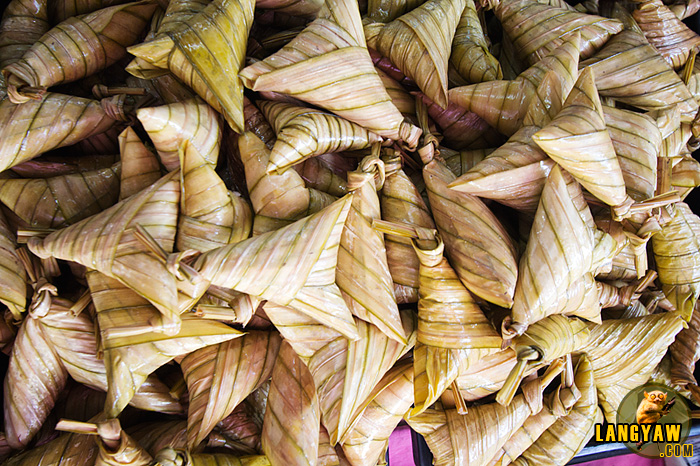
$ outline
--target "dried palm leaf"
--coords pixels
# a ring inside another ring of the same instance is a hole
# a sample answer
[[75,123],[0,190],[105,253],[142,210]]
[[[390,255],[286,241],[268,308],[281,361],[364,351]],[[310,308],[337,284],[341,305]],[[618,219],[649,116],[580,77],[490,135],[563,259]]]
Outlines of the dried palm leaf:
[[100,330],[109,385],[107,390],[106,413],[111,416],[115,416],[122,410],[151,374],[158,368],[176,357],[185,355],[208,345],[214,345],[240,336],[241,333],[219,322],[193,317],[184,318],[179,333],[171,337],[157,332],[160,313],[146,300],[117,281],[97,272],[90,272],[87,276],[96,310]]
[[383,27],[376,38],[376,51],[388,58],[408,77],[414,80],[423,93],[443,109],[448,106],[447,85],[448,62],[455,32],[466,4],[465,0],[446,1],[442,0],[428,0],[427,2],[410,11]]
[[115,204],[118,199],[121,167],[118,163],[111,167],[92,171],[46,178],[24,179],[0,179],[0,201],[31,227],[36,228],[54,229],[66,226],[98,213]]
[[191,451],[204,440],[219,422],[228,416],[241,401],[269,378],[279,349],[280,340],[276,333],[257,331],[251,331],[244,336],[222,343],[205,347],[189,354],[180,362],[188,387],[190,397],[188,419],[188,447]]
[[264,0],[255,3],[257,8],[272,10],[276,13],[284,13],[294,16],[311,17],[315,17],[324,4],[324,1],[314,0]]
[[473,0],[466,0],[466,4],[456,29],[450,57],[450,62],[456,69],[461,77],[469,83],[476,83],[495,80],[503,78],[501,67],[498,61],[489,51],[487,42]]
[[12,0],[7,4],[0,22],[0,69],[20,59],[28,49],[44,35],[50,28],[48,14],[48,1]]
[[[444,245],[440,236],[436,234],[437,247],[423,246],[414,241],[413,246],[420,262],[420,284],[419,289],[417,341],[426,346],[425,351],[420,356],[418,351],[414,352],[415,391],[414,396],[415,406],[411,412],[411,416],[417,415],[435,402],[445,389],[451,385],[459,374],[467,368],[470,364],[498,351],[501,347],[502,339],[482,312],[443,255]],[[422,375],[421,367],[425,367],[425,381]]]
[[58,0],[50,2],[49,14],[52,24],[57,24],[75,16],[84,15],[113,5],[127,3],[123,0]]
[[551,315],[529,326],[525,333],[513,339],[512,345],[515,350],[518,362],[508,376],[503,387],[499,392],[496,398],[497,402],[507,406],[517,389],[523,374],[529,369],[546,365],[558,358],[579,350],[586,345],[590,332],[585,323],[581,320],[560,315]]
[[[399,342],[405,344],[407,336],[404,331],[393,291],[392,277],[388,265],[383,235],[372,228],[372,221],[382,218],[377,189],[380,188],[385,175],[383,163],[375,154],[362,159],[359,169],[348,174],[348,190],[354,193],[346,224],[341,236],[335,275],[337,284],[352,314],[375,325],[385,334]],[[375,176],[379,176],[379,186],[375,182]]]
[[152,466],[270,466],[270,460],[265,456],[250,456],[238,457],[222,453],[206,454],[208,453],[191,453],[181,449],[176,450],[170,447],[166,447],[155,455]]
[[508,308],[512,305],[517,273],[516,255],[514,247],[506,231],[492,212],[476,197],[450,189],[446,187],[456,179],[455,175],[442,163],[428,158],[423,173],[431,208],[436,225],[445,243],[447,255],[451,260],[460,279],[470,292],[490,302]]
[[177,31],[159,35],[154,40],[128,48],[130,53],[161,68],[168,69],[190,87],[213,108],[223,114],[230,127],[238,132],[242,132],[244,127],[243,106],[243,87],[237,74],[242,67],[248,34],[252,25],[254,4],[250,1],[226,0],[215,0],[185,22],[179,22]]
[[513,44],[517,53],[526,56],[528,62],[532,65],[550,53],[565,40],[566,35],[574,31],[580,32],[580,51],[581,59],[588,58],[612,36],[620,32],[623,28],[622,23],[617,20],[546,5],[533,0],[506,0],[499,3],[494,10],[506,33]]
[[326,109],[383,137],[404,142],[411,150],[417,145],[420,130],[403,120],[403,116],[393,104],[374,68],[372,61],[367,50],[357,3],[346,0],[334,0],[325,3],[316,20],[277,53],[244,69],[240,74],[246,86],[256,91],[282,93]]
[[381,141],[381,137],[356,124],[329,113],[313,109],[295,106],[281,102],[270,102],[260,101],[258,105],[267,118],[272,124],[277,134],[277,139],[270,155],[267,172],[280,171],[313,156],[331,152],[358,150],[369,147],[373,143]]
[[317,466],[339,466],[340,462],[336,449],[330,444],[330,437],[324,426],[321,424],[319,436],[319,444]]
[[528,418],[499,451],[487,464],[491,466],[505,466],[510,464],[524,452],[544,433],[559,419],[570,414],[574,405],[580,398],[581,394],[575,384],[568,386],[563,384],[558,387],[544,399],[543,408],[539,413],[535,413]]
[[[401,158],[397,156],[388,156],[383,158],[385,165],[385,179],[380,198],[382,219],[389,222],[399,222],[415,227],[434,229],[435,226],[429,211],[418,190],[409,178],[401,168]],[[418,301],[419,270],[420,264],[411,244],[410,239],[388,234],[385,238],[385,247],[388,266],[394,285],[394,293],[399,304]]]
[[97,445],[93,439],[85,435],[68,433],[64,433],[51,441],[42,445],[27,450],[7,460],[4,464],[8,466],[83,466],[87,464],[94,464],[98,454],[98,449]]
[[491,148],[485,149],[477,149],[456,151],[442,147],[441,149],[441,156],[450,170],[458,177],[470,170],[492,153],[496,149]]
[[415,345],[415,322],[410,312],[403,312],[404,322],[404,333],[408,336],[406,344],[400,343],[388,337],[374,325],[356,319],[357,326],[360,339],[348,342],[347,359],[345,370],[342,397],[338,413],[338,429],[328,429],[332,444],[344,441],[347,434],[359,420],[362,405],[375,387],[401,356],[410,350]]
[[685,64],[691,53],[700,51],[700,37],[687,26],[665,5],[659,0],[645,0],[631,13],[649,42],[674,69],[679,69]]
[[176,245],[178,250],[183,251],[190,249],[206,251],[244,240],[249,236],[252,225],[252,212],[247,202],[237,193],[230,192],[212,167],[197,150],[193,145],[186,140],[180,148],[181,202]]
[[[562,110],[552,122],[532,136],[534,141],[554,160],[573,175],[584,187],[602,201],[620,210],[619,215],[624,215],[632,201],[626,193],[624,181],[618,160],[606,126],[602,108],[591,68],[587,67],[583,69],[577,82],[567,99]],[[586,146],[580,145],[582,140],[586,140]]]
[[228,288],[272,301],[278,304],[292,307],[339,331],[350,338],[355,338],[357,333],[349,311],[335,283],[335,270],[341,234],[351,203],[351,196],[346,196],[313,216],[307,217],[279,230],[261,235],[236,244],[223,247],[202,254],[194,264],[194,268],[211,284]]
[[614,422],[618,406],[624,397],[630,390],[643,384],[647,381],[679,331],[686,326],[685,322],[676,311],[622,320],[606,320],[600,325],[591,325],[590,337],[586,346],[580,350],[589,356],[593,369],[593,376],[598,392],[599,400],[608,422]]
[[578,75],[577,71],[581,42],[579,33],[575,32],[566,36],[562,44],[555,49],[540,61],[523,72],[514,81],[494,81],[482,83],[451,89],[449,93],[450,102],[457,104],[481,117],[490,125],[506,136],[512,136],[521,126],[530,106],[531,101],[537,93],[537,89],[548,72],[552,71],[554,76],[561,80],[565,88],[570,88],[569,82],[574,82]]
[[413,397],[413,368],[410,360],[397,363],[379,382],[365,402],[359,409],[358,421],[345,437],[341,447],[349,463],[353,466],[374,466],[385,450],[391,433],[410,407]]
[[581,67],[591,67],[596,78],[595,84],[602,97],[611,97],[621,102],[646,110],[659,110],[670,109],[677,105],[681,113],[687,121],[691,120],[697,111],[698,103],[683,82],[670,66],[645,39],[641,32],[630,29],[626,29],[612,38],[595,56],[581,63]]
[[179,168],[178,150],[185,140],[189,140],[190,144],[201,154],[208,163],[215,167],[218,159],[221,135],[221,130],[219,126],[219,116],[213,109],[199,98],[195,98],[180,102],[158,107],[142,108],[137,111],[137,116],[153,142],[163,164],[169,172]]
[[682,20],[687,18],[691,16],[700,11],[700,2],[693,0],[686,1],[678,2],[668,5],[668,7],[674,14],[678,18]]
[[157,34],[162,34],[175,33],[181,28],[187,26],[187,21],[204,9],[210,2],[202,0],[173,0],[168,2],[168,5],[163,17],[157,29]]
[[98,452],[95,466],[148,466],[152,460],[151,456],[122,429],[118,419],[111,419],[95,423],[85,422],[69,421],[62,419],[55,428],[60,431],[71,432],[78,435],[82,434],[93,435],[97,444]]
[[422,93],[417,93],[419,97],[427,107],[429,116],[439,127],[444,138],[442,142],[455,149],[496,147],[502,143],[502,136],[476,113],[470,111],[451,100],[444,109],[435,103]]
[[519,457],[511,463],[515,466],[541,465],[554,466],[562,466],[568,463],[588,442],[593,435],[595,424],[602,423],[603,418],[598,405],[598,398],[595,388],[593,370],[589,358],[583,354],[579,359],[575,377],[575,383],[581,394],[570,413],[557,421],[545,432]]
[[697,263],[696,257],[700,248],[700,220],[685,203],[676,203],[674,215],[670,222],[665,224],[652,238],[652,243],[657,271],[665,295],[686,320],[690,320],[693,309],[700,293],[700,268]]
[[272,370],[272,379],[262,433],[262,448],[272,465],[304,465],[315,466],[318,458],[319,438],[315,432],[319,432],[321,413],[313,379],[309,370],[287,342],[283,342]]
[[12,232],[2,212],[0,212],[0,282],[6,285],[0,289],[0,302],[6,306],[11,313],[14,319],[19,322],[26,306],[27,294],[26,286],[27,278],[25,268],[17,253],[17,246],[14,232]]
[[67,381],[68,373],[61,362],[53,346],[42,331],[38,320],[30,316],[24,320],[15,339],[4,384],[4,427],[7,443],[14,449],[20,449],[27,445],[42,426]]
[[[512,369],[517,363],[517,356],[514,350],[510,347],[487,356],[480,360],[473,363],[457,377],[456,382],[462,396],[467,401],[474,401],[492,394],[496,392],[501,388]],[[535,368],[530,368],[525,371],[524,377],[535,371]]]
[[368,0],[367,17],[373,21],[384,23],[390,22],[424,3],[424,0]]
[[698,385],[693,373],[695,364],[700,357],[700,339],[698,335],[700,332],[700,312],[693,312],[691,319],[688,323],[688,327],[680,331],[673,343],[669,346],[670,362],[670,380],[672,384],[682,387],[693,386]]
[[92,135],[104,132],[116,122],[107,117],[97,101],[59,94],[49,93],[40,101],[33,101],[20,105],[13,104],[7,98],[0,103],[0,138],[3,142],[0,148],[0,172],[34,158],[52,149],[73,144]]
[[517,396],[509,406],[502,406],[498,402],[471,407],[466,415],[459,414],[457,410],[431,409],[420,415],[408,419],[409,425],[424,437],[433,454],[435,466],[454,464],[465,465],[479,465],[484,464],[493,457],[523,424],[529,416],[540,411],[542,407],[542,391],[561,370],[560,366],[548,371],[543,377],[527,383],[523,388],[523,393]]
[[146,188],[157,181],[160,177],[160,169],[158,161],[153,153],[146,147],[132,128],[128,127],[119,136],[119,142],[121,158],[121,172],[119,200],[124,199]]
[[171,250],[174,240],[180,191],[178,171],[164,177],[140,193],[122,201],[108,209],[71,226],[53,233],[43,239],[31,238],[29,242],[30,249],[41,258],[53,257],[73,261],[92,268],[120,281],[153,303],[163,313],[163,330],[171,335],[178,333],[180,320],[178,307],[175,277],[166,270],[165,265],[136,238],[136,227],[140,225],[166,250]]
[[413,122],[415,115],[415,99],[406,91],[402,85],[380,69],[375,67],[375,70],[379,76],[392,102],[402,115],[410,121]]
[[300,164],[294,166],[294,168],[304,180],[307,187],[316,189],[334,196],[340,197],[347,194],[347,185],[346,180],[336,174],[321,158],[315,157],[306,160]]
[[70,18],[47,32],[16,61],[4,67],[2,72],[7,82],[9,99],[15,103],[24,103],[30,99],[41,98],[48,87],[62,83],[72,82],[100,71],[115,63],[126,55],[126,47],[134,43],[148,23],[156,8],[156,4],[149,1],[142,1],[105,8],[83,16]]

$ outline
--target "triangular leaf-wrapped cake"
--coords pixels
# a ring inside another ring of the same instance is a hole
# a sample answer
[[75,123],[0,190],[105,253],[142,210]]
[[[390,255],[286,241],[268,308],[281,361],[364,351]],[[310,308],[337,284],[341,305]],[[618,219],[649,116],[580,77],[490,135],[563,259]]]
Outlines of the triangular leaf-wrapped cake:
[[230,127],[238,132],[242,132],[244,127],[243,104],[243,87],[238,75],[243,63],[247,39],[253,18],[254,2],[250,0],[214,0],[201,11],[184,22],[180,22],[176,31],[158,35],[153,41],[127,48],[130,53],[160,68],[168,69],[190,87],[213,108],[223,114]]
[[178,151],[183,141],[188,140],[205,159],[209,163],[215,167],[218,161],[221,133],[219,126],[219,115],[198,97],[181,102],[158,107],[140,108],[136,115],[151,139],[158,153],[163,164],[169,172],[179,168]]
[[120,151],[121,165],[121,176],[119,188],[119,201],[134,194],[156,182],[160,177],[160,167],[156,157],[143,143],[132,127],[129,127],[120,134],[118,139]]
[[174,172],[161,179],[139,194],[128,198],[100,213],[64,229],[57,231],[42,239],[34,237],[29,240],[29,249],[41,258],[53,257],[74,261],[95,269],[120,281],[153,303],[163,315],[164,330],[172,335],[179,330],[179,315],[175,277],[166,270],[165,264],[136,238],[136,228],[140,225],[167,251],[172,251],[174,240],[180,193],[179,172]]
[[0,300],[8,309],[14,318],[19,321],[26,307],[27,293],[27,287],[26,282],[27,278],[25,269],[17,253],[17,246],[14,233],[10,229],[4,215],[0,211],[0,282],[5,284],[0,291]]
[[443,108],[447,108],[447,73],[452,44],[459,21],[466,4],[465,0],[429,0],[429,1],[389,23],[381,29],[376,39],[376,50],[387,58],[410,78],[414,80],[424,94]]
[[674,311],[621,320],[605,320],[602,325],[591,324],[591,332],[588,344],[580,350],[586,353],[590,359],[593,369],[593,376],[598,392],[600,403],[608,422],[614,423],[617,409],[624,396],[632,389],[646,383],[678,333],[686,324],[678,313]]
[[489,51],[488,46],[473,0],[466,0],[464,9],[456,29],[452,45],[452,51],[450,57],[450,62],[468,83],[475,83],[503,79],[501,67],[498,61]]
[[0,69],[20,59],[24,53],[28,49],[35,43],[50,29],[49,18],[48,0],[35,1],[31,0],[12,0],[6,5],[0,24]]
[[282,305],[293,307],[336,329],[351,339],[357,336],[356,329],[350,313],[335,283],[335,269],[340,238],[352,199],[350,194],[334,203],[318,213],[298,221],[284,228],[248,239],[239,243],[211,250],[199,256],[193,266],[201,276],[212,284],[267,299]]
[[512,41],[517,52],[524,55],[529,63],[533,64],[555,49],[564,39],[567,34],[578,30],[581,35],[581,44],[580,48],[582,60],[588,58],[612,36],[621,31],[623,27],[621,22],[615,19],[606,18],[555,7],[532,0],[506,0],[498,3],[494,10],[503,27],[505,32]]
[[329,0],[324,5],[315,20],[286,46],[271,56],[244,69],[240,74],[246,86],[256,91],[269,91],[286,94],[331,111],[338,115],[386,138],[403,142],[412,149],[416,146],[420,132],[417,128],[407,123],[392,102],[375,70],[365,44],[365,38],[357,3],[351,0]]

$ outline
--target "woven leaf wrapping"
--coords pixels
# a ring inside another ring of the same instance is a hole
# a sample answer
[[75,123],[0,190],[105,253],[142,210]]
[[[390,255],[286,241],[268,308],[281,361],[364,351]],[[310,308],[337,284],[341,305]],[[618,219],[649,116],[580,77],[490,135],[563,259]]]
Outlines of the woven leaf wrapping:
[[64,229],[55,232],[43,239],[31,238],[29,248],[41,258],[52,257],[73,261],[95,269],[120,281],[153,303],[163,314],[163,329],[170,334],[178,333],[180,319],[179,315],[175,277],[166,270],[165,265],[135,237],[136,226],[140,225],[167,251],[172,251],[178,210],[180,188],[178,178],[180,172],[174,172],[161,179],[139,194],[131,197],[100,213]]
[[602,108],[591,68],[584,68],[576,84],[567,98],[563,108],[551,123],[534,135],[533,139],[548,155],[569,172],[589,191],[608,205],[615,206],[622,204],[627,198],[623,176],[611,139],[606,127]]
[[[312,375],[315,384],[322,416],[322,421],[330,437],[330,444],[337,443],[340,407],[343,394],[348,355],[348,340],[342,336],[328,342],[308,359],[307,365]],[[383,334],[377,332],[384,338]],[[360,321],[360,325],[365,325]]]
[[282,305],[293,307],[352,338],[356,337],[356,330],[349,311],[335,283],[335,270],[341,234],[353,196],[346,196],[318,213],[278,230],[255,237],[236,244],[216,249],[202,254],[193,265],[201,275],[213,284],[269,300]]
[[574,33],[567,36],[562,44],[556,48],[540,61],[523,72],[514,81],[492,81],[455,88],[449,91],[450,102],[456,103],[478,115],[504,135],[511,136],[520,128],[538,87],[544,78],[548,71],[553,71],[555,76],[564,82],[575,81],[578,74],[577,70],[580,50],[580,34]]
[[523,120],[524,124],[504,145],[498,148],[448,186],[454,189],[482,197],[494,199],[513,208],[527,212],[535,212],[546,179],[554,164],[532,139],[532,135],[549,122],[559,111],[564,102],[564,96],[569,93],[575,82],[576,74],[570,74],[564,78],[557,76],[553,70],[548,70],[541,80],[530,101],[528,110]]
[[600,403],[608,422],[614,422],[618,406],[624,397],[630,390],[643,384],[647,381],[673,341],[677,333],[686,325],[677,312],[663,312],[642,317],[619,320],[605,320],[602,325],[591,325],[591,332],[588,344],[580,350],[586,353],[590,359],[593,369],[593,376],[598,393]]
[[372,228],[372,221],[382,217],[375,179],[377,172],[381,177],[385,166],[376,156],[368,156],[362,160],[358,169],[348,174],[349,190],[354,192],[351,206],[341,238],[336,271],[336,282],[351,312],[358,317],[377,326],[385,334],[399,342],[406,344],[406,338],[393,291],[393,285],[385,251],[383,235]]
[[500,65],[497,59],[489,52],[488,47],[480,21],[477,14],[475,5],[473,0],[466,0],[465,6],[455,32],[450,58],[450,62],[468,83],[477,83],[499,79],[503,77]]
[[424,166],[423,175],[427,188],[431,208],[436,225],[445,243],[446,256],[451,260],[457,274],[469,291],[486,300],[505,307],[511,307],[517,276],[517,267],[514,248],[508,235],[493,213],[477,198],[468,194],[458,192],[446,186],[456,178],[445,165],[434,160]]
[[246,86],[256,91],[283,93],[326,109],[383,137],[395,140],[403,140],[410,148],[415,148],[420,132],[417,128],[403,121],[403,116],[393,104],[374,68],[372,61],[367,50],[357,3],[350,0],[333,0],[325,3],[316,19],[287,45],[271,56],[244,69],[240,74]]
[[588,58],[611,37],[623,29],[622,23],[615,19],[611,19],[550,6],[533,0],[507,0],[500,2],[494,10],[495,14],[501,22],[506,33],[513,43],[518,53],[524,55],[532,65],[559,46],[568,34],[575,31],[581,32],[580,54],[582,59]]
[[700,220],[685,203],[676,203],[675,212],[671,221],[663,226],[661,230],[652,237],[652,243],[657,270],[664,294],[681,313],[685,319],[689,320],[697,299],[700,294],[700,260],[697,255],[700,245]]
[[368,0],[368,16],[371,20],[386,23],[390,22],[409,11],[413,10],[424,2],[424,0]]
[[321,158],[315,157],[306,160],[302,163],[294,166],[294,168],[303,179],[307,186],[334,196],[340,197],[347,194],[347,184],[344,178],[337,173]]
[[413,386],[413,369],[411,363],[407,361],[396,365],[384,376],[364,403],[359,420],[345,438],[342,444],[342,448],[349,463],[353,466],[374,466],[387,446],[390,435],[411,405]]
[[189,354],[182,360],[181,365],[189,389],[190,397],[188,417],[188,445],[191,450],[200,444],[221,420],[228,416],[241,401],[269,378],[279,349],[280,339],[276,333],[257,331],[251,331],[243,336],[220,344],[205,347]]
[[593,435],[595,423],[602,423],[602,415],[598,405],[598,398],[594,383],[593,370],[590,360],[586,355],[580,357],[575,376],[575,384],[581,395],[569,414],[558,420],[545,432],[519,457],[511,463],[519,466],[540,465],[557,466],[567,464],[588,442]]
[[187,140],[205,159],[209,163],[215,167],[218,159],[221,134],[218,121],[219,117],[213,109],[199,98],[163,106],[138,109],[137,117],[149,135],[157,151],[164,166],[170,171],[176,170],[179,166],[178,151],[183,141]]
[[86,435],[65,433],[60,435],[56,439],[37,447],[25,451],[9,459],[5,464],[8,466],[83,466],[87,464],[94,464],[98,451],[97,445],[94,439]]
[[[517,356],[514,350],[510,347],[487,356],[478,361],[474,362],[457,377],[456,381],[462,395],[465,400],[470,401],[483,398],[496,392],[502,387],[510,372],[517,363]],[[527,367],[524,376],[528,375],[537,369]]]
[[[492,325],[486,318],[446,259],[441,255],[444,245],[440,239],[435,249],[421,247],[413,245],[420,261],[420,280],[419,291],[417,341],[426,346],[425,352],[414,351],[415,391],[415,407],[411,412],[412,417],[434,403],[443,392],[469,364],[498,351],[503,341]],[[425,380],[423,382],[420,369],[421,365],[425,367]]]
[[13,449],[20,449],[27,445],[42,426],[67,381],[68,374],[53,347],[43,332],[37,319],[29,317],[24,320],[15,339],[4,384],[4,428],[7,442]]
[[105,403],[106,413],[113,417],[119,414],[152,372],[175,357],[184,355],[208,345],[213,345],[240,336],[241,333],[219,322],[192,317],[183,319],[179,333],[171,336],[155,332],[159,327],[160,313],[146,300],[117,281],[97,272],[90,272],[87,276],[96,310],[100,332],[108,381],[107,398]]
[[99,421],[94,425],[97,435],[95,439],[98,449],[97,458],[95,462],[95,466],[146,466],[150,465],[152,458],[150,454],[138,444],[135,440],[122,430],[118,419],[110,419],[105,421]]
[[628,195],[636,201],[642,201],[654,196],[656,188],[657,175],[656,171],[657,159],[661,146],[661,134],[655,121],[646,115],[607,106],[603,106],[604,117],[620,166]]
[[242,67],[248,35],[253,19],[254,2],[247,0],[214,0],[201,11],[184,22],[179,22],[177,29],[166,34],[160,34],[152,41],[128,48],[130,53],[158,67],[169,70],[191,88],[214,109],[222,113],[231,128],[238,132],[242,132],[244,127],[243,108],[243,87],[237,74]]
[[301,16],[314,17],[325,3],[323,1],[315,0],[262,0],[256,3],[256,7],[261,9],[272,10],[276,12],[285,13],[294,16]]
[[531,414],[538,412],[542,407],[542,391],[552,378],[546,375],[546,379],[536,379],[528,384],[523,394],[516,396],[512,403],[505,407],[497,403],[484,404],[470,408],[466,415],[461,415],[456,410],[430,409],[420,415],[408,419],[409,425],[416,431],[424,436],[435,459],[435,466],[455,464],[460,465],[482,465],[492,458],[521,426]]
[[367,148],[373,143],[381,141],[381,137],[356,124],[329,113],[309,108],[297,107],[281,102],[258,102],[258,106],[272,124],[277,134],[277,139],[271,153],[267,172],[280,171],[302,161],[311,156],[334,152]]
[[156,156],[146,147],[132,128],[129,127],[120,134],[118,139],[120,151],[121,165],[121,176],[119,190],[119,200],[124,199],[146,188],[157,181],[160,177],[160,167]]
[[247,202],[237,193],[230,192],[212,166],[200,155],[195,147],[186,141],[181,149],[181,204],[176,245],[178,250],[194,249],[200,251],[206,251],[244,240],[249,236],[252,225],[252,212]]
[[[92,135],[102,133],[111,127],[116,122],[107,117],[97,101],[59,94],[49,93],[40,101],[32,101],[19,105],[13,104],[7,98],[0,103],[0,138],[3,142],[0,148],[0,172],[36,157],[52,149],[73,144]],[[52,131],[45,131],[48,126]]]
[[19,320],[25,309],[27,296],[26,289],[27,278],[25,269],[17,254],[17,251],[14,233],[11,231],[3,214],[0,212],[0,282],[5,284],[0,291],[0,300],[10,311],[15,319]]
[[700,357],[700,338],[697,337],[700,330],[700,312],[693,312],[692,316],[688,324],[688,328],[681,330],[674,341],[669,347],[669,352],[671,359],[670,377],[673,384],[678,385],[682,387],[688,385],[698,385],[693,373],[695,364]]
[[321,413],[313,379],[307,367],[296,354],[289,344],[283,342],[272,371],[272,379],[262,431],[262,448],[269,459],[272,466],[292,465],[297,466],[315,466],[318,458],[319,438],[317,434],[320,428],[320,419]]
[[430,0],[393,21],[382,28],[376,40],[376,50],[386,57],[418,85],[422,92],[441,107],[446,108],[448,103],[447,92],[447,71],[451,48],[456,29],[466,4],[465,0],[448,1],[444,0]]
[[270,460],[265,456],[247,456],[239,457],[224,453],[216,453],[212,454],[204,453],[191,453],[183,449],[175,449],[170,447],[166,447],[155,455],[151,466],[271,466]]
[[210,2],[202,0],[174,0],[168,3],[164,15],[157,28],[157,34],[175,33],[180,29],[187,26],[188,20],[204,9]]
[[580,294],[573,292],[574,286],[592,269],[594,241],[593,232],[579,212],[570,194],[564,173],[559,167],[555,167],[550,174],[543,191],[527,245],[520,262],[519,272],[512,312],[512,327],[518,334],[525,327],[549,315],[561,313],[576,315],[596,322],[600,321],[600,305],[581,309],[577,306],[578,302],[574,298]]
[[58,228],[72,224],[101,211],[115,204],[119,195],[120,164],[108,168],[48,178],[24,179],[0,179],[0,201],[31,227],[42,228]]
[[[386,167],[386,178],[382,188],[380,199],[382,219],[391,222],[404,223],[413,226],[434,229],[435,227],[432,217],[418,190],[401,168],[400,157],[388,157],[384,159]],[[385,235],[386,258],[394,285],[394,293],[398,303],[413,302],[418,302],[419,269],[420,264],[411,244],[410,240],[392,235]]]
[[244,166],[247,186],[253,209],[256,214],[269,217],[292,220],[298,219],[308,212],[310,200],[310,195],[303,180],[297,172],[291,169],[283,170],[276,173],[267,173],[267,167],[269,163],[270,149],[253,132],[245,132],[239,138],[239,149]]
[[632,13],[634,18],[649,42],[674,69],[680,68],[685,64],[691,53],[700,50],[700,37],[680,20],[672,11],[659,0],[645,0]]
[[671,67],[646,40],[642,34],[634,30],[626,29],[612,38],[598,53],[588,60],[584,61],[580,65],[592,68],[596,81],[596,86],[601,96],[613,98],[622,102],[648,111],[670,109],[677,105],[684,118],[689,119],[697,112],[698,104],[688,89]]
[[117,4],[127,3],[123,0],[57,0],[49,2],[49,16],[53,24],[59,23],[71,17],[82,15]]
[[157,5],[148,1],[141,1],[102,9],[84,16],[70,18],[50,30],[25,52],[21,59],[4,67],[2,71],[7,80],[9,99],[16,103],[26,102],[32,95],[22,94],[26,87],[40,92],[53,85],[77,80],[95,73],[113,64],[126,55],[126,47],[134,43],[147,24]]
[[26,51],[50,29],[48,18],[48,1],[24,0],[12,0],[6,5],[0,26],[0,69],[20,59]]

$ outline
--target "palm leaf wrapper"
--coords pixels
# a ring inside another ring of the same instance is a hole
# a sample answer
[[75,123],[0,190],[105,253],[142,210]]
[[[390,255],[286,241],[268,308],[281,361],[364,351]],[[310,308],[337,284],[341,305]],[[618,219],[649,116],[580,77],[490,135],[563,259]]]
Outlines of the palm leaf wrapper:
[[139,0],[11,0],[0,23],[0,350],[10,357],[4,380],[0,462],[13,466],[372,466],[383,464],[391,435],[403,420],[426,439],[436,465],[565,465],[585,446],[604,417],[609,423],[627,392],[649,381],[666,383],[700,407],[700,390],[692,371],[700,355],[700,222],[689,195],[700,183],[700,165],[691,155],[699,146],[700,38],[680,21],[700,10],[698,0],[667,6],[660,1],[583,3],[575,8],[560,0],[371,0],[365,5],[354,0]]

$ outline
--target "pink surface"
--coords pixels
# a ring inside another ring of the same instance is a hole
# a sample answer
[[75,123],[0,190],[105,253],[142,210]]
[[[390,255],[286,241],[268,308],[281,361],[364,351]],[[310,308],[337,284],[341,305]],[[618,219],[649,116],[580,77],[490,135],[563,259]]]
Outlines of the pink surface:
[[389,439],[389,464],[392,466],[414,466],[413,451],[411,433],[409,426],[404,425],[402,426],[398,426],[392,433]]
[[653,459],[646,458],[635,454],[629,454],[625,455],[588,462],[578,464],[577,466],[664,466],[664,460],[659,458]]

